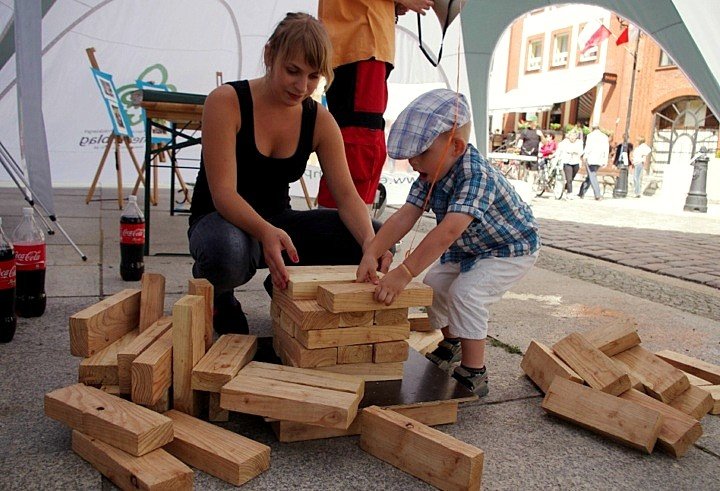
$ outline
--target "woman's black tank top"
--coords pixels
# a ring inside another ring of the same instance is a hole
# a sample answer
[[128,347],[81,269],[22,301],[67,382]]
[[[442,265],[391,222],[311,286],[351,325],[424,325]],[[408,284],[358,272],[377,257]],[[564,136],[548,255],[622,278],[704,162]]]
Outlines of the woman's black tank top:
[[[290,208],[289,184],[299,179],[304,173],[312,146],[317,109],[316,102],[309,97],[302,102],[302,115],[300,135],[295,153],[289,158],[271,158],[259,153],[255,140],[253,105],[248,80],[227,83],[236,90],[241,112],[241,128],[236,137],[237,183],[237,192],[264,218],[268,218]],[[209,189],[204,163],[201,158],[200,168],[193,192],[190,221],[191,225],[201,217],[216,210]]]

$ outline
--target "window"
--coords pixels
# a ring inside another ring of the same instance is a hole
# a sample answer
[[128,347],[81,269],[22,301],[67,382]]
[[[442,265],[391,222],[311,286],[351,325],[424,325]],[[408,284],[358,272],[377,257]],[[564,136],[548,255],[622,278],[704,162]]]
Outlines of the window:
[[[577,64],[589,63],[593,63],[598,61],[599,57],[599,46],[593,46],[586,50],[583,54],[579,49],[578,52]],[[586,24],[584,24],[580,24],[578,32],[581,33]]]
[[543,37],[537,37],[528,39],[528,45],[526,57],[527,60],[526,65],[526,72],[540,71],[542,69],[543,45]]
[[551,67],[555,68],[558,67],[565,67],[568,65],[570,40],[570,30],[553,32],[552,52]]
[[675,63],[664,50],[661,50],[660,53],[659,63],[659,67],[669,67],[677,65]]

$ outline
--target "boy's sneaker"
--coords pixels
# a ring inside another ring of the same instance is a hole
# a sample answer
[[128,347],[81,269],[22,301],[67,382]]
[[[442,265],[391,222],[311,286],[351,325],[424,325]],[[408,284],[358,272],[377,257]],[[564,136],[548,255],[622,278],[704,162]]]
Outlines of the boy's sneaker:
[[480,397],[487,395],[489,391],[487,370],[485,368],[480,372],[471,371],[460,365],[455,368],[452,376],[461,384]]
[[434,351],[425,355],[430,360],[443,370],[448,371],[452,368],[453,365],[460,363],[462,356],[462,348],[460,342],[453,343],[443,339]]
[[248,321],[239,301],[234,296],[231,291],[230,294],[225,294],[215,299],[213,318],[213,328],[218,335],[229,334],[249,334]]

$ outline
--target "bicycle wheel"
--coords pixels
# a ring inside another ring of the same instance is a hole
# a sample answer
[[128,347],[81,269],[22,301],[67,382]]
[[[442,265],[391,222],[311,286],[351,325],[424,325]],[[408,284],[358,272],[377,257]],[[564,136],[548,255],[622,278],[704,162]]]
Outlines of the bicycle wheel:
[[544,170],[540,170],[536,175],[532,185],[532,190],[537,198],[543,195],[546,189],[547,181],[546,174]]
[[555,171],[552,181],[552,187],[555,198],[559,200],[563,197],[565,190],[565,181],[564,174],[560,171]]

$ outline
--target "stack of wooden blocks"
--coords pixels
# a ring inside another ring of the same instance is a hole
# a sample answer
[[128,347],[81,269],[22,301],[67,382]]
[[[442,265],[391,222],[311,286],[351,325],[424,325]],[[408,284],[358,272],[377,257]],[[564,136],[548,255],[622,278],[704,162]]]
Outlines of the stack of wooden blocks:
[[275,289],[271,306],[275,350],[286,365],[361,376],[367,381],[402,379],[403,363],[408,357],[410,330],[408,308],[431,305],[433,290],[419,282],[410,283],[390,307],[373,300],[374,284],[355,282],[356,267],[290,267],[290,281],[286,290]]
[[703,433],[699,421],[709,412],[720,414],[720,367],[669,351],[654,353],[642,347],[639,335],[633,327],[619,325],[598,328],[582,333],[572,333],[554,344],[551,349],[536,341],[532,341],[521,363],[522,370],[545,394],[542,406],[547,412],[635,448],[651,453],[656,443],[665,451],[678,458],[685,454]]

